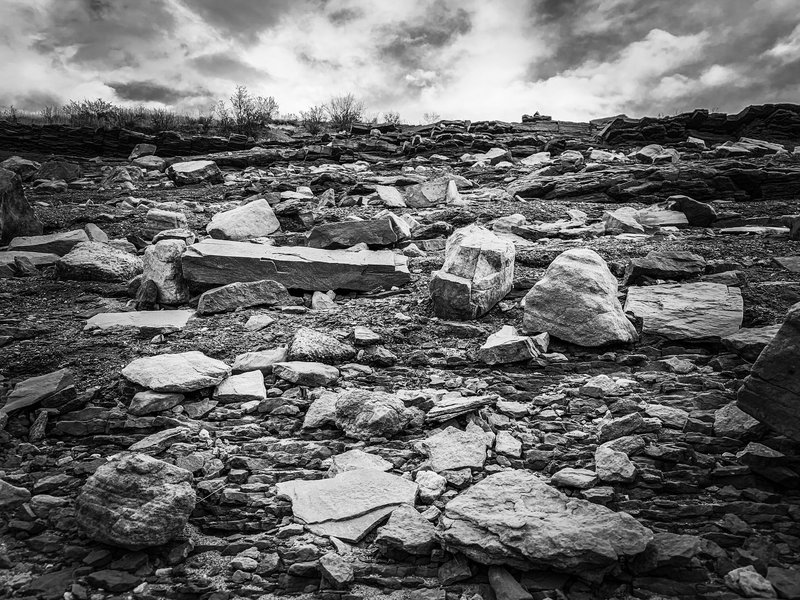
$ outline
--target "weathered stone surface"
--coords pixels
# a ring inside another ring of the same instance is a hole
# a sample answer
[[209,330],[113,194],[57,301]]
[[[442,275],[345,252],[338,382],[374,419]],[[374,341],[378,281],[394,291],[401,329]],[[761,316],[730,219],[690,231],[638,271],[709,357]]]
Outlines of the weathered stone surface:
[[497,600],[533,600],[533,596],[521,586],[519,582],[504,568],[494,566],[489,568],[488,576],[491,587]]
[[32,179],[37,180],[41,179],[50,180],[62,180],[66,182],[70,182],[76,180],[81,176],[81,169],[78,164],[62,160],[50,160],[43,163],[33,176]]
[[182,403],[185,397],[183,394],[175,393],[164,393],[147,390],[135,394],[128,408],[128,412],[136,417],[168,410]]
[[237,402],[260,401],[266,399],[266,388],[264,382],[264,377],[260,371],[254,370],[228,377],[221,382],[214,391],[213,398],[221,403]]
[[320,362],[328,364],[337,364],[346,362],[353,359],[356,354],[355,349],[350,345],[340,341],[334,337],[307,327],[301,327],[296,331],[288,349],[288,357],[290,361],[299,361]]
[[5,168],[0,168],[0,245],[5,245],[15,238],[22,236],[36,236],[42,234],[42,225],[26,198],[24,193],[21,176]]
[[280,229],[280,224],[267,200],[259,199],[231,210],[215,214],[205,229],[212,238],[223,240],[243,241],[266,236]]
[[713,426],[715,435],[729,437],[736,439],[746,439],[749,437],[753,437],[759,432],[763,431],[764,427],[759,420],[754,418],[739,408],[735,402],[731,402],[715,411]]
[[27,502],[31,499],[31,494],[28,489],[21,487],[15,486],[1,479],[0,480],[0,509],[9,514],[15,509]]
[[700,339],[724,337],[737,332],[741,325],[743,317],[743,303],[741,291],[737,288],[715,283],[699,282],[684,284],[668,284],[629,288],[625,309],[643,320],[643,333],[658,335],[671,339]]
[[182,260],[184,275],[188,280],[200,283],[222,285],[239,281],[255,281],[269,279],[277,281],[289,289],[313,290],[325,291],[342,289],[358,291],[370,291],[382,287],[389,288],[402,285],[410,281],[406,257],[387,251],[364,251],[326,250],[303,247],[274,247],[248,243],[223,240],[205,240],[189,247]]
[[510,291],[513,283],[514,265],[516,252],[512,243],[501,239],[487,229],[477,226],[468,226],[453,233],[447,240],[445,260],[441,270],[431,273],[430,290],[435,314],[441,318],[466,320],[478,318],[486,313]]
[[342,473],[333,478],[312,481],[296,480],[277,483],[277,493],[291,499],[293,515],[306,523],[310,530],[320,535],[333,535],[345,541],[357,542],[398,506],[404,504],[413,504],[417,493],[417,485],[409,480],[377,470],[355,470]]
[[20,251],[0,251],[0,277],[11,277],[15,275],[18,261],[29,261],[35,268],[42,268],[54,265],[60,258],[57,254]]
[[706,263],[705,259],[699,255],[683,251],[652,251],[642,258],[633,258],[625,271],[625,285],[635,285],[641,282],[644,278],[679,280],[703,274],[705,269]]
[[638,339],[635,329],[623,312],[617,296],[617,281],[608,269],[603,259],[590,249],[573,249],[560,254],[550,265],[542,278],[531,289],[523,300],[523,329],[530,333],[544,332],[574,344],[592,347],[614,342],[632,342]]
[[74,230],[70,231],[44,235],[38,235],[18,237],[13,238],[9,243],[9,250],[46,253],[52,253],[60,256],[64,256],[70,252],[78,243],[90,241],[84,230]]
[[407,225],[403,228],[404,222],[397,218],[379,218],[370,220],[354,220],[323,224],[315,226],[308,235],[307,246],[317,248],[348,248],[360,243],[378,247],[389,246],[408,238],[410,233]]
[[272,370],[275,375],[280,378],[298,385],[311,386],[327,386],[332,384],[339,378],[340,372],[336,367],[317,362],[291,361],[277,362],[272,365]]
[[429,555],[435,543],[436,533],[433,524],[424,517],[411,505],[403,504],[396,508],[392,513],[386,525],[378,529],[375,544],[386,554],[396,550],[407,554],[424,556]]
[[170,305],[176,305],[189,301],[190,293],[182,272],[181,258],[186,249],[186,245],[183,240],[173,239],[164,239],[146,248],[143,259],[143,281],[153,281],[158,289],[157,302]]
[[737,407],[779,432],[800,442],[800,304],[796,304],[790,308],[783,324],[775,336],[759,355],[737,396]]
[[716,211],[712,205],[692,199],[691,197],[683,195],[669,196],[666,201],[660,205],[666,210],[679,211],[685,214],[689,225],[701,227],[710,227],[717,219],[717,215]]
[[768,579],[759,574],[753,565],[749,565],[728,571],[724,579],[729,588],[747,598],[778,598],[777,594]]
[[625,453],[615,450],[607,445],[601,445],[595,452],[595,468],[598,476],[601,481],[610,482],[629,482],[634,480],[636,475],[636,467],[630,460]]
[[598,479],[597,473],[588,469],[566,467],[553,474],[551,478],[551,483],[559,486],[580,489],[587,489],[592,487],[597,483]]
[[344,431],[346,435],[357,439],[366,440],[375,437],[382,437],[389,438],[402,431],[412,418],[413,414],[397,396],[383,392],[357,389],[353,389],[342,393],[336,403],[335,414],[336,425]]
[[433,471],[418,471],[415,480],[419,487],[419,497],[422,502],[427,503],[432,503],[438,499],[445,491],[447,486],[447,482],[446,478]]
[[497,401],[497,396],[493,395],[471,396],[462,396],[456,393],[447,395],[435,404],[435,406],[428,411],[425,418],[427,421],[440,422],[465,414],[472,412],[480,408],[493,404]]
[[87,241],[75,245],[70,252],[56,262],[56,274],[62,279],[113,282],[126,282],[142,272],[143,266],[142,261],[139,257],[104,243]]
[[392,463],[375,454],[368,453],[358,449],[355,449],[336,455],[331,458],[331,466],[327,473],[329,477],[333,477],[343,472],[348,471],[364,469],[371,469],[383,471],[390,471],[392,468]]
[[244,372],[258,370],[265,374],[273,373],[274,364],[286,361],[287,353],[287,349],[284,345],[269,350],[257,351],[244,353],[236,356],[232,368],[234,373]]
[[352,564],[340,555],[334,552],[328,552],[320,558],[319,562],[320,570],[324,578],[336,588],[340,589],[345,587],[353,581],[354,577],[354,570]]
[[198,351],[190,351],[185,353],[164,354],[136,359],[122,369],[122,375],[132,382],[152,390],[162,392],[189,392],[217,385],[230,374],[231,368],[221,361],[210,358]]
[[148,330],[180,330],[184,328],[196,312],[192,310],[165,310],[163,311],[139,311],[100,313],[88,319],[84,330],[90,330],[94,329],[105,330],[111,328],[136,328]]
[[177,186],[196,184],[205,182],[212,183],[222,183],[223,177],[219,168],[215,162],[208,160],[197,160],[193,161],[179,162],[170,166],[167,170],[167,174]]
[[755,362],[763,350],[775,337],[781,328],[781,324],[768,326],[749,328],[743,328],[733,334],[721,338],[721,341],[727,349],[738,354],[743,358],[751,362]]
[[181,212],[164,210],[156,208],[151,208],[147,213],[145,227],[143,234],[148,238],[152,238],[159,233],[166,230],[183,229],[187,229],[187,220],[185,215]]
[[552,569],[574,573],[588,578],[615,565],[620,557],[631,557],[642,552],[653,537],[652,532],[626,513],[617,513],[586,501],[567,497],[542,481],[536,474],[527,471],[513,470],[490,475],[449,502],[445,508],[446,523],[440,533],[445,546],[459,551],[479,563],[493,565],[508,565],[527,570],[531,568]]
[[5,405],[0,408],[0,415],[9,414],[17,410],[41,404],[46,407],[57,407],[76,396],[73,373],[68,369],[62,369],[47,374],[26,379],[17,384],[7,398]]
[[485,465],[487,441],[484,433],[480,428],[468,426],[464,432],[451,426],[444,430],[425,439],[422,443],[423,448],[427,452],[432,470],[438,473],[445,471],[466,468],[481,468]]
[[240,308],[247,308],[257,306],[284,306],[293,305],[294,301],[286,288],[280,283],[270,280],[233,283],[204,292],[200,297],[198,303],[198,313],[204,315],[230,311]]
[[[484,344],[478,351],[477,358],[488,365],[513,363],[529,360],[538,356],[542,346],[536,344],[534,338],[519,335],[513,326],[504,326],[500,330],[489,336]],[[545,342],[543,351],[548,350]],[[545,332],[544,337],[550,337]]]
[[122,456],[99,467],[84,485],[75,502],[76,519],[84,534],[96,541],[133,550],[165,544],[182,532],[195,505],[195,493],[192,487],[193,478],[189,472],[141,453]]

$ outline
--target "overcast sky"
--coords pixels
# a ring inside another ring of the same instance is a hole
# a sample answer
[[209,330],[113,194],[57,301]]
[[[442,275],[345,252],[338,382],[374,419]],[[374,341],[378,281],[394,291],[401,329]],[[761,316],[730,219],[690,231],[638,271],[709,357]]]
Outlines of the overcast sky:
[[282,113],[294,113],[350,90],[364,100],[371,114],[395,109],[408,122],[418,122],[426,111],[448,118],[519,120],[522,114],[537,111],[565,120],[583,120],[620,113],[636,116],[681,112],[698,107],[734,112],[749,104],[781,101],[800,102],[800,0],[91,0],[0,0],[0,104],[32,109],[72,99],[101,98],[125,104],[163,104],[185,112],[205,111],[216,99],[228,97],[236,84],[244,84],[255,94],[275,96]]

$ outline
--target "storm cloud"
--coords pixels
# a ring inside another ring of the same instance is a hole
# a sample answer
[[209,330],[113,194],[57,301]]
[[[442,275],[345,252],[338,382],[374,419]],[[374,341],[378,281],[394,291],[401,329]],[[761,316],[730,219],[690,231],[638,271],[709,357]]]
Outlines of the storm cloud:
[[2,0],[0,10],[0,103],[33,110],[72,98],[99,98],[122,103],[142,103],[187,111],[202,109],[217,98],[229,98],[235,84],[245,84],[253,94],[276,97],[283,113],[296,113],[340,93],[352,92],[364,99],[371,114],[395,109],[408,121],[418,121],[424,112],[434,111],[448,118],[519,120],[521,114],[539,111],[561,119],[583,120],[621,113],[636,116],[683,111],[698,107],[734,112],[751,103],[794,101],[800,96],[800,21],[796,0],[703,0],[668,2],[657,0],[408,0],[399,3],[374,0],[225,0]]

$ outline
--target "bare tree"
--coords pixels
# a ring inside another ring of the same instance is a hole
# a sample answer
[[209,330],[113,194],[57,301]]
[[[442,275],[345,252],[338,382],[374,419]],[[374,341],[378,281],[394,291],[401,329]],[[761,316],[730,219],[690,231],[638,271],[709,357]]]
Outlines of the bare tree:
[[352,93],[332,97],[325,106],[326,111],[331,125],[336,131],[349,131],[353,124],[361,120],[364,112],[364,103],[355,97]]
[[307,131],[313,135],[319,133],[322,129],[324,122],[325,122],[326,110],[324,106],[314,105],[307,110],[300,113],[302,125]]
[[397,126],[397,125],[401,124],[401,117],[398,111],[388,111],[383,114],[384,123],[393,125]]
[[46,105],[40,110],[40,115],[44,121],[48,124],[52,124],[56,122],[59,118],[60,114],[59,107],[55,105]]
[[423,114],[424,124],[431,124],[436,123],[441,120],[441,114],[434,112],[427,112]]

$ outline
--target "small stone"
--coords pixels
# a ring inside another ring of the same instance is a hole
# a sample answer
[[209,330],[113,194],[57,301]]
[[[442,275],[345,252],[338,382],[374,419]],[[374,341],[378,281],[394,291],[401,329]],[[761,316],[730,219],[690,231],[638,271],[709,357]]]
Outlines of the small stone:
[[597,474],[593,471],[587,469],[583,469],[566,467],[553,474],[551,478],[551,483],[558,486],[567,487],[578,489],[586,489],[590,488],[596,484],[598,480]]
[[319,386],[328,386],[336,382],[341,374],[337,368],[317,362],[288,361],[272,364],[273,372],[277,377],[298,385],[314,387]]
[[418,471],[415,480],[419,487],[419,497],[422,502],[430,504],[437,500],[445,491],[447,486],[447,482],[446,478],[433,471]]
[[748,565],[733,570],[727,573],[724,578],[726,585],[735,592],[739,593],[748,598],[778,598],[777,594],[774,589],[769,580],[760,575],[752,565]]
[[625,453],[614,450],[610,447],[601,445],[595,452],[594,458],[597,475],[601,481],[610,482],[630,482],[634,480],[636,476],[636,467]]
[[406,504],[400,506],[393,511],[387,524],[378,530],[375,542],[385,555],[393,551],[400,551],[407,554],[425,556],[429,555],[433,547],[436,538],[434,526],[417,511],[413,506]]
[[257,370],[255,370],[231,376],[221,382],[214,391],[213,398],[221,403],[258,401],[259,402],[266,399],[266,390],[262,373]]
[[354,577],[354,571],[351,563],[335,552],[328,552],[320,558],[319,563],[320,569],[324,578],[332,584],[335,588],[340,589],[345,587],[353,581]]

